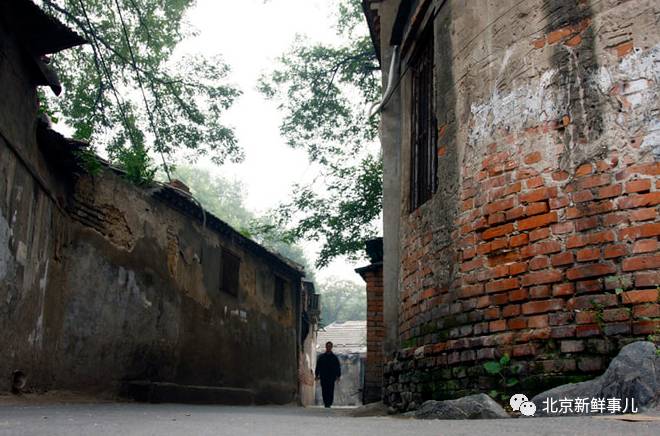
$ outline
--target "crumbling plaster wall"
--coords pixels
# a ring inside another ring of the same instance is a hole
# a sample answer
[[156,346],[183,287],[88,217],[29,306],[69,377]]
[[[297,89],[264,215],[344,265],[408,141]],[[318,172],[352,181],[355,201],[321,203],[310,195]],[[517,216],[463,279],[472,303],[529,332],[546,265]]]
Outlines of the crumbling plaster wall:
[[44,341],[46,309],[48,294],[48,277],[56,273],[60,266],[60,259],[57,252],[58,236],[65,232],[63,212],[54,199],[65,194],[63,190],[52,184],[53,178],[39,152],[36,141],[36,129],[37,107],[36,90],[32,84],[17,41],[0,24],[0,103],[2,107],[0,113],[0,339],[3,352],[0,361],[0,390],[8,389],[12,371],[25,367],[33,368],[32,377],[44,378],[46,372],[42,370],[49,360],[49,345]]
[[[30,246],[27,253],[40,253],[44,264],[52,266],[27,287],[23,280],[15,280],[17,268],[7,268],[7,316],[2,319],[4,325],[3,346],[10,350],[10,357],[2,360],[6,376],[15,368],[28,374],[31,389],[66,389],[116,392],[123,380],[144,379],[192,384],[249,388],[256,391],[258,401],[290,402],[297,392],[296,310],[299,276],[269,263],[251,253],[230,237],[224,237],[153,197],[150,192],[136,188],[108,169],[94,177],[84,176],[77,183],[68,210],[72,218],[50,234],[57,239],[57,248]],[[238,297],[220,290],[221,253],[224,248],[241,257]],[[274,306],[274,282],[276,274],[287,282],[284,309]],[[2,242],[20,226],[7,226],[2,219]],[[13,209],[16,217],[28,219],[33,212]],[[25,267],[39,266],[38,259],[21,259]],[[10,249],[5,265],[14,265],[16,257]],[[29,300],[25,288],[37,288]],[[50,218],[37,215],[47,223]]]
[[[0,390],[9,391],[12,372],[19,369],[27,375],[27,390],[65,389],[117,392],[123,380],[141,379],[203,385],[241,387],[255,390],[257,401],[291,402],[297,394],[297,321],[300,274],[246,247],[245,241],[232,232],[217,232],[157,197],[149,190],[135,187],[109,168],[77,179],[62,176],[44,159],[36,139],[37,104],[36,90],[18,43],[0,24],[0,209],[0,349]],[[228,249],[241,259],[238,297],[220,291],[221,250]],[[274,306],[275,275],[287,282],[284,308]]]
[[[155,199],[146,191],[137,189],[109,170],[94,177],[84,177],[77,184],[72,214],[81,223],[75,225],[66,248],[66,280],[64,288],[73,292],[65,297],[61,356],[85,356],[80,366],[65,358],[64,367],[79,372],[71,380],[98,384],[101,379],[151,378],[194,384],[220,385],[282,391],[295,395],[297,378],[296,331],[296,299],[299,277],[271,266],[242,247],[235,238],[225,237]],[[227,250],[241,258],[238,297],[221,291],[221,252]],[[284,308],[280,309],[273,305],[275,273],[288,281]]]
[[[393,89],[391,97],[380,113],[379,134],[383,156],[383,235],[399,235],[401,215],[400,210],[401,200],[401,174],[400,170],[401,150],[401,112],[400,89],[398,86]],[[389,355],[397,351],[399,342],[399,287],[400,241],[399,237],[385,237],[383,241],[383,316],[384,324],[383,353]],[[380,35],[382,82],[383,89],[386,89],[389,81],[389,67],[392,61],[393,53],[393,48],[388,45],[391,35],[391,25],[396,16],[395,2],[391,1],[380,6],[379,14],[382,25]],[[397,77],[400,73],[397,63],[395,73]],[[396,83],[398,79],[392,78],[392,83]]]
[[300,404],[303,406],[311,406],[315,404],[315,398],[316,384],[314,371],[316,366],[317,356],[316,348],[317,342],[317,333],[315,324],[309,332],[302,345],[302,351],[299,357],[299,366]]
[[[651,334],[658,328],[659,213],[658,178],[660,174],[658,128],[660,88],[658,2],[648,1],[482,1],[466,2],[431,2],[441,6],[434,21],[436,114],[438,121],[438,191],[430,201],[411,213],[409,205],[410,175],[410,75],[401,80],[401,240],[399,333],[400,353],[386,368],[386,401],[401,409],[414,408],[424,399],[456,396],[499,386],[482,371],[481,363],[507,353],[523,365],[526,393],[572,378],[600,372],[614,352],[628,341]],[[381,11],[398,7],[399,2],[381,2]],[[382,29],[392,24],[381,20]]]

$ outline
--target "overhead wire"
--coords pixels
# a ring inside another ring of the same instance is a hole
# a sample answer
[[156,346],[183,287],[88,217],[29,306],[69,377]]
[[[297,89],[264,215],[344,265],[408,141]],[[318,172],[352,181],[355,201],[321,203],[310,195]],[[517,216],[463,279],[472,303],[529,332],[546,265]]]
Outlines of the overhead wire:
[[118,0],[113,0],[117,8],[123,33],[125,38],[131,61],[143,99],[149,120],[150,125],[155,138],[156,148],[160,155],[162,160],[164,169],[169,181],[171,182],[171,175],[163,153],[162,145],[154,121],[153,116],[144,89],[134,53],[130,41],[128,32]]

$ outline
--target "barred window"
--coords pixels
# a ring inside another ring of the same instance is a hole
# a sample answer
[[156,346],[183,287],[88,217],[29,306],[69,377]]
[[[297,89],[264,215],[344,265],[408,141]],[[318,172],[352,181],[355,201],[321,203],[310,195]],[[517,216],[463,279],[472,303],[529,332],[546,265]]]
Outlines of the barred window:
[[274,302],[275,306],[280,309],[283,309],[285,305],[285,280],[277,276],[275,278],[275,283]]
[[229,251],[222,249],[222,264],[221,266],[222,270],[221,290],[232,295],[237,296],[239,291],[239,280],[240,258]]
[[416,209],[430,199],[437,189],[436,171],[437,167],[436,136],[437,126],[434,107],[434,88],[433,83],[434,67],[434,50],[432,26],[429,27],[418,41],[418,46],[410,61],[410,68],[412,81],[411,128],[412,133],[411,146],[411,183],[410,190],[411,211]]

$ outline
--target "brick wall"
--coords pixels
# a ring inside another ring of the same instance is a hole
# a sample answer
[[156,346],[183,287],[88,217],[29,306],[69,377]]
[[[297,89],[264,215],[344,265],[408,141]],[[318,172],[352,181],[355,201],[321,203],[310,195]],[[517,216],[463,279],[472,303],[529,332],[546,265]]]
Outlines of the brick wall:
[[383,310],[383,272],[382,261],[357,270],[366,282],[367,304],[367,353],[363,392],[363,401],[365,404],[382,400],[383,372],[383,341],[384,337]]
[[[652,18],[658,5],[647,1],[601,2],[592,8],[589,2],[530,2],[523,4],[504,2],[496,14],[489,2],[447,3],[437,15],[435,26],[439,189],[432,199],[411,213],[406,204],[401,208],[400,351],[385,366],[385,402],[400,409],[416,408],[422,400],[446,398],[503,388],[481,365],[507,353],[521,369],[517,390],[530,395],[560,383],[585,379],[600,374],[622,345],[660,332],[660,243],[660,150],[657,121],[660,74],[655,60],[660,52],[657,27]],[[410,147],[404,119],[402,135],[402,195],[406,198]],[[407,112],[406,82],[404,78],[402,112]]]
[[[563,382],[592,377],[605,369],[608,361],[623,344],[657,334],[660,327],[660,255],[658,207],[660,203],[660,162],[639,163],[615,156],[582,165],[572,174],[541,167],[540,153],[516,154],[501,152],[493,145],[492,155],[484,159],[482,171],[464,180],[463,209],[459,219],[457,280],[448,288],[426,287],[406,293],[402,309],[403,319],[402,341],[405,347],[385,370],[394,404],[411,405],[428,398],[453,397],[473,392],[501,388],[481,369],[481,364],[507,354],[523,367],[524,381],[519,389],[532,393]],[[431,263],[428,243],[416,249],[419,264]],[[543,134],[545,129],[525,134]],[[428,273],[423,267],[417,274]]]

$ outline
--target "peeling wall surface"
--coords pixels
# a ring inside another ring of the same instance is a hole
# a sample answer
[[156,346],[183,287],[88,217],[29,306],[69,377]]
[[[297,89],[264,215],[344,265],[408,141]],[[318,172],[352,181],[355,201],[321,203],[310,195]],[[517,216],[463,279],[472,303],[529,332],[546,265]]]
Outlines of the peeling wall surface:
[[[46,328],[44,321],[46,314],[45,305],[49,283],[48,276],[55,273],[60,267],[59,259],[55,256],[56,234],[64,230],[61,212],[51,199],[64,193],[55,187],[45,190],[40,182],[47,183],[52,181],[45,164],[38,153],[35,134],[37,105],[36,90],[29,79],[17,40],[0,25],[0,84],[0,134],[0,341],[3,352],[0,361],[0,380],[2,390],[7,390],[11,372],[22,368],[14,366],[21,360],[30,360],[31,376],[44,377],[46,373],[41,366],[52,357],[44,352]],[[30,161],[28,166],[20,157]],[[20,332],[15,328],[20,325]]]
[[303,343],[302,352],[300,355],[299,370],[300,392],[300,403],[304,406],[311,406],[315,404],[315,388],[316,384],[315,379],[314,370],[316,366],[316,359],[317,355],[316,350],[317,332],[312,330],[305,339]]
[[317,354],[316,349],[317,344],[320,315],[320,296],[315,291],[313,282],[305,279],[302,286],[301,303],[302,312],[300,333],[301,347],[299,354],[298,372],[299,382],[299,404],[303,406],[310,406],[315,404],[315,371]]
[[[158,196],[165,187],[152,190],[137,188],[108,168],[93,176],[61,177],[42,156],[36,138],[37,101],[35,89],[14,37],[0,25],[0,172],[0,350],[0,390],[8,390],[11,373],[19,369],[28,376],[27,390],[63,389],[117,392],[123,381],[144,380],[252,389],[257,401],[285,403],[295,399],[298,391],[298,332],[300,280],[303,273],[231,230],[219,231],[200,219]],[[240,259],[237,295],[223,289],[222,255],[227,252]],[[284,286],[284,304],[275,305],[275,279]]]
[[[296,315],[300,276],[254,255],[240,245],[240,239],[222,236],[132,186],[116,175],[106,172],[99,176],[81,178],[75,191],[72,214],[80,224],[73,226],[64,254],[67,261],[64,289],[75,290],[64,306],[61,349],[64,354],[74,356],[82,363],[73,367],[66,363],[68,371],[79,371],[74,379],[94,381],[107,376],[109,368],[114,368],[115,378],[156,378],[180,383],[250,388],[281,401],[291,401],[297,389]],[[224,250],[240,257],[238,296],[233,296],[222,289],[222,257]],[[285,280],[285,300],[282,308],[274,304],[276,275]]]
[[[398,346],[385,368],[385,401],[401,410],[416,408],[423,400],[453,397],[501,387],[483,371],[482,363],[508,353],[523,369],[517,390],[532,394],[548,386],[595,375],[603,371],[611,357],[627,342],[657,333],[660,323],[659,291],[660,277],[660,180],[660,25],[660,3],[648,0],[578,1],[574,0],[420,1],[404,22],[394,21],[402,1],[366,1],[379,15],[381,53],[392,53],[391,38],[400,26],[402,39],[400,102],[392,100],[384,110],[380,133],[385,146],[400,137],[400,192],[392,194],[401,200],[394,206],[385,199],[386,214],[395,207],[399,216],[399,235],[385,231],[385,259],[399,257],[398,300]],[[427,25],[432,28],[434,45],[434,98],[437,127],[438,189],[430,200],[411,212],[411,74],[408,67],[418,36]],[[394,126],[391,117],[399,112],[398,125]],[[391,301],[386,284],[385,302]]]

